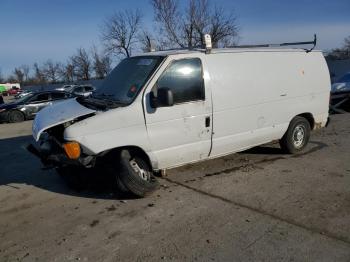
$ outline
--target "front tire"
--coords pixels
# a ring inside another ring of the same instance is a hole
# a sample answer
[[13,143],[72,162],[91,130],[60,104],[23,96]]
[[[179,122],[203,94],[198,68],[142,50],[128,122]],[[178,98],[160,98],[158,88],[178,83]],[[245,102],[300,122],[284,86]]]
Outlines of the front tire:
[[310,136],[311,128],[309,123],[305,118],[298,116],[296,116],[291,122],[285,134],[280,141],[280,145],[283,151],[290,154],[295,154],[301,152],[306,146],[309,140]]
[[127,189],[132,193],[140,197],[144,197],[152,192],[158,188],[159,184],[154,176],[150,166],[143,158],[137,155],[133,155],[127,150],[122,150],[120,155],[121,165],[120,169],[119,178],[122,183],[125,187]]
[[11,123],[23,122],[25,119],[25,117],[23,113],[17,110],[12,110],[14,111],[10,111],[8,117],[8,121]]

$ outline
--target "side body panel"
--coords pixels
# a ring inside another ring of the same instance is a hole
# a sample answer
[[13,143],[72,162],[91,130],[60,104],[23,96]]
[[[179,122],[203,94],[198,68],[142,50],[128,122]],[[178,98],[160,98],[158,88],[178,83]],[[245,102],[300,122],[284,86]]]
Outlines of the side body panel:
[[317,122],[323,127],[327,122],[330,85],[329,73],[324,58],[320,52],[274,52],[264,51],[262,52],[247,52],[223,53],[206,56],[206,65],[210,75],[210,86],[212,90],[214,111],[213,112],[214,123],[213,132],[213,146],[211,157],[214,157],[242,150],[281,138],[287,129],[292,118],[298,114],[311,113]]
[[[154,169],[169,168],[186,164],[211,157],[216,157],[238,151],[281,138],[287,129],[290,121],[295,115],[311,112],[318,126],[324,126],[327,122],[330,86],[330,81],[327,66],[321,52],[315,52],[307,53],[299,51],[246,51],[242,52],[215,53],[207,55],[203,53],[183,54],[170,55],[161,67],[132,104],[126,107],[109,110],[78,122],[66,128],[64,136],[68,140],[74,140],[80,143],[87,154],[98,154],[104,151],[123,146],[136,146],[144,150],[148,154]],[[202,60],[205,83],[205,101],[152,109],[149,104],[149,98],[151,90],[159,77],[171,60],[198,56]],[[205,119],[209,115],[211,120],[209,129],[205,127]]]

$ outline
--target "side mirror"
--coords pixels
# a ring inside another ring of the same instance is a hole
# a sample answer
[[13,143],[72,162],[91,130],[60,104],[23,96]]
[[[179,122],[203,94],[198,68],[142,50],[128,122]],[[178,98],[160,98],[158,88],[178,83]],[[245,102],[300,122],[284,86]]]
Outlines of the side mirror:
[[172,92],[169,88],[163,87],[164,88],[159,88],[157,91],[157,97],[152,91],[150,96],[151,100],[151,106],[152,108],[163,107],[169,107],[174,105],[173,93]]

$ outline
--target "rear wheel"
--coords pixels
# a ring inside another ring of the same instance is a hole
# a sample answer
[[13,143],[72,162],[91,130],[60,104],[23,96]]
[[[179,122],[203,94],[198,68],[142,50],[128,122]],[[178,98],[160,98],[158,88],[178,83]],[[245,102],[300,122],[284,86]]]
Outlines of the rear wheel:
[[133,155],[127,150],[123,150],[121,153],[121,166],[119,176],[117,179],[120,179],[121,184],[128,190],[139,197],[143,197],[152,192],[158,188],[159,184],[154,176],[150,166],[143,158],[137,155]]
[[297,116],[291,122],[289,126],[287,131],[280,141],[280,145],[283,151],[290,154],[294,154],[299,152],[303,150],[306,146],[309,140],[311,128],[309,123],[305,118]]
[[8,119],[10,123],[14,123],[21,122],[25,120],[25,117],[23,113],[17,110],[13,110],[15,111],[10,111],[8,117]]

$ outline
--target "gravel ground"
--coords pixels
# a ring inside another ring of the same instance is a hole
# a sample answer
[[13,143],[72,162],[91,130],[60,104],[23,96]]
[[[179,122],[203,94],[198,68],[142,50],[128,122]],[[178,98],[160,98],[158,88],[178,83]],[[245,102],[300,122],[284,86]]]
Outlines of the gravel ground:
[[71,191],[52,170],[42,170],[38,160],[25,151],[24,146],[32,140],[30,134],[31,122],[0,125],[0,261],[164,261],[168,260],[177,261],[350,261],[350,114],[333,116],[329,127],[312,134],[311,141],[305,153],[293,156],[282,154],[277,145],[266,145],[226,157],[168,171],[166,176],[160,180],[162,187],[148,198],[140,199],[120,195],[111,188],[110,179],[101,174],[96,174],[86,179],[82,192]]

